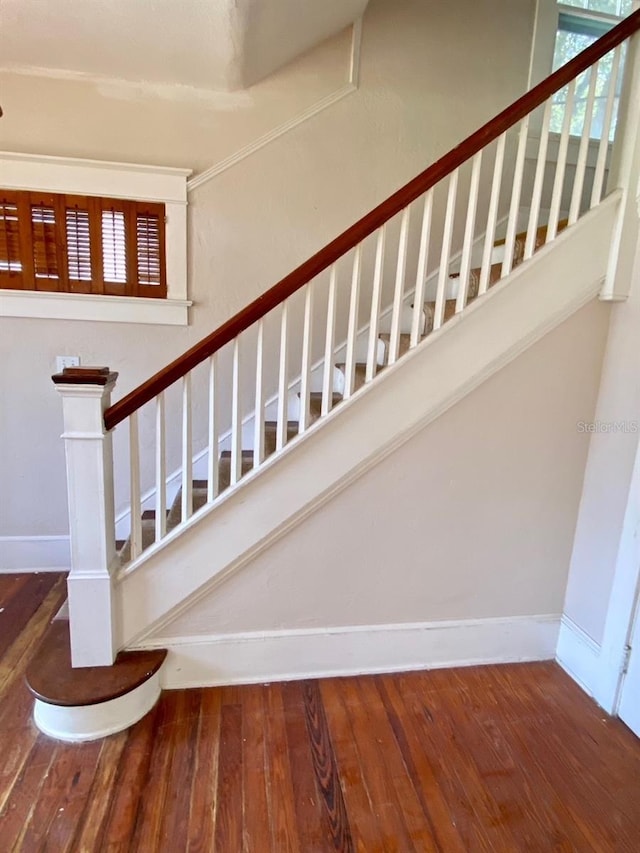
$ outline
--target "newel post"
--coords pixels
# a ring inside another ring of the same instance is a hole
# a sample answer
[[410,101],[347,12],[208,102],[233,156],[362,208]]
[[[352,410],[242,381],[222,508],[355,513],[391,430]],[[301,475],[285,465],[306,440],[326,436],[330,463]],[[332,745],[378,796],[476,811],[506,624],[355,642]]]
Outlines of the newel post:
[[92,368],[68,368],[51,378],[62,398],[67,478],[71,559],[71,570],[67,581],[68,591],[72,665],[76,667],[91,666],[107,666],[113,663],[117,650],[114,610],[113,572],[115,556],[113,468],[112,437],[104,428],[103,413],[110,404],[110,396],[118,375],[105,367]]

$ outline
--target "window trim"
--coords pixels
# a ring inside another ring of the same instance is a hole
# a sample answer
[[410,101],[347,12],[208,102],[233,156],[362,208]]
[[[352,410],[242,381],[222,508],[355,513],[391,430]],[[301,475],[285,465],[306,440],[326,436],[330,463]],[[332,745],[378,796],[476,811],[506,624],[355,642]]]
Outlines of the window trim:
[[0,289],[0,316],[179,325],[188,325],[188,310],[192,303],[187,297],[187,179],[192,170],[6,152],[0,152],[0,171],[5,189],[104,197],[145,202],[159,202],[165,205],[166,217],[165,234],[167,299],[140,297]]
[[536,0],[536,5],[528,79],[528,84],[530,88],[542,81],[552,72],[557,30],[559,29],[559,19],[561,13],[578,17],[597,19],[614,25],[622,20],[616,16],[562,3],[561,0]]
[[[602,18],[605,13],[599,13],[564,4],[557,0],[537,0],[529,68],[529,88],[533,87],[552,73],[560,12],[565,10],[582,12]],[[542,112],[539,111],[532,116],[529,129],[526,158],[533,161],[536,157],[541,133]],[[561,134],[550,132],[546,162],[555,162]],[[576,166],[579,147],[579,137],[572,136],[569,140],[567,156],[567,165]],[[595,167],[600,141],[593,138],[588,141],[587,167]],[[609,157],[613,146],[609,141]]]

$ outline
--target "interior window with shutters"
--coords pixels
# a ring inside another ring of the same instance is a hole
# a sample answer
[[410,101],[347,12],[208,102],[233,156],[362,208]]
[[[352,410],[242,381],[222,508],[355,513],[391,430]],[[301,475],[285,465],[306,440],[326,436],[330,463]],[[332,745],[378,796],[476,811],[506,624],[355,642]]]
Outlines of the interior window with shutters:
[[94,197],[0,190],[0,287],[9,289],[165,298],[167,293],[165,265],[165,209],[164,204]]

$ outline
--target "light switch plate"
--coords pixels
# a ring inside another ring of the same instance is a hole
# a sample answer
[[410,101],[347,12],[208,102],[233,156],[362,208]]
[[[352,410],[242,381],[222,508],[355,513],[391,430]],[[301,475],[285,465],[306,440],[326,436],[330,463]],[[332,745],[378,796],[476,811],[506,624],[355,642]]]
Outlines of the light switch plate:
[[75,367],[80,365],[80,356],[56,356],[56,369],[58,373],[62,372],[66,367]]

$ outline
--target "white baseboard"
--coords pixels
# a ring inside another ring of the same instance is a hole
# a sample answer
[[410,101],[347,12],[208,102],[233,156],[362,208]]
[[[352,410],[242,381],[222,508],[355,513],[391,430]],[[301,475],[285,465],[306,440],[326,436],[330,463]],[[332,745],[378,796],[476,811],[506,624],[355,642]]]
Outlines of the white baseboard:
[[556,656],[557,662],[584,691],[593,697],[598,671],[598,664],[600,653],[600,646],[575,623],[567,616],[563,614],[560,626]]
[[68,571],[70,566],[70,548],[68,534],[57,536],[0,536],[0,574],[25,572]]
[[169,654],[162,670],[162,686],[167,689],[291,680],[313,677],[343,676],[485,664],[554,659],[560,620],[560,615],[533,616],[313,629],[291,630],[175,638],[159,637],[140,645],[144,648],[169,648]]

